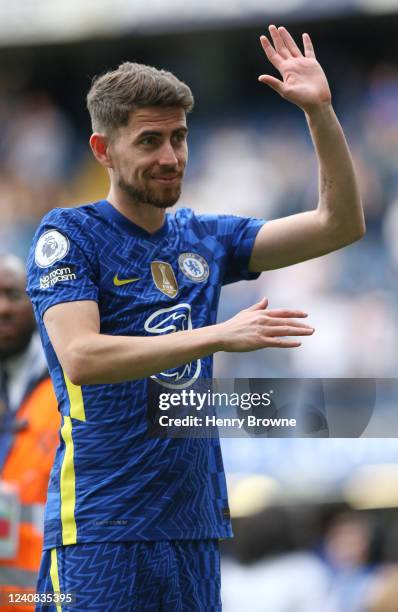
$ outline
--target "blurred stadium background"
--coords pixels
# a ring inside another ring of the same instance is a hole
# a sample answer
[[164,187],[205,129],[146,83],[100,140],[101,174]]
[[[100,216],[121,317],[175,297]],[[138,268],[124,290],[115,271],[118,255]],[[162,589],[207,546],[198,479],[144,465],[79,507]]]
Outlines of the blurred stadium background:
[[[129,59],[172,70],[192,87],[197,105],[190,119],[190,161],[181,205],[203,212],[222,212],[274,218],[316,206],[317,178],[315,159],[302,113],[256,81],[259,74],[270,71],[258,39],[269,23],[285,24],[296,38],[308,30],[332,86],[334,104],[352,146],[366,210],[367,234],[362,241],[338,253],[283,270],[263,274],[257,282],[225,288],[219,317],[223,320],[267,294],[271,307],[292,306],[307,310],[317,333],[298,350],[216,356],[217,377],[315,377],[395,378],[398,364],[398,246],[398,0],[149,0],[95,0],[56,2],[48,0],[0,1],[0,249],[26,256],[33,232],[44,212],[55,206],[71,206],[106,196],[107,178],[92,158],[87,143],[90,129],[84,99],[92,77]],[[226,612],[388,612],[398,610],[398,447],[397,439],[233,439],[223,440],[236,538],[224,544],[224,608]]]

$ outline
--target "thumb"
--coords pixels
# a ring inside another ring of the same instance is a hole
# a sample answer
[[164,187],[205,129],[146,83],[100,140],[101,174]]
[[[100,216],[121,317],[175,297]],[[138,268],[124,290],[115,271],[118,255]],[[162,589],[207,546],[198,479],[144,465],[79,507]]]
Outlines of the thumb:
[[270,75],[262,75],[258,77],[259,81],[269,86],[274,90],[280,95],[283,96],[284,90],[284,82]]
[[268,305],[268,299],[265,297],[258,302],[254,304],[246,309],[248,311],[253,311],[266,309]]

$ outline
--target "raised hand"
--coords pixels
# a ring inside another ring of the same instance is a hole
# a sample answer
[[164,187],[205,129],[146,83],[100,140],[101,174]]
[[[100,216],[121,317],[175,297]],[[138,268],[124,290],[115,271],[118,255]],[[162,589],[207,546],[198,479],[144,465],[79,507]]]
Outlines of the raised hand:
[[313,110],[331,103],[331,93],[325,73],[315,57],[314,49],[309,34],[303,34],[304,56],[286,28],[270,25],[269,30],[272,42],[264,35],[260,36],[260,41],[267,58],[280,73],[282,77],[282,81],[268,74],[261,75],[258,80],[268,85],[287,100],[295,104],[308,113]]
[[272,347],[279,348],[293,348],[301,346],[301,342],[288,337],[290,336],[311,336],[315,330],[311,326],[293,319],[307,317],[306,313],[296,310],[281,309],[277,310],[267,310],[268,300],[264,297],[260,302],[240,312],[230,319],[217,325],[220,341],[220,350],[231,352],[243,352]]

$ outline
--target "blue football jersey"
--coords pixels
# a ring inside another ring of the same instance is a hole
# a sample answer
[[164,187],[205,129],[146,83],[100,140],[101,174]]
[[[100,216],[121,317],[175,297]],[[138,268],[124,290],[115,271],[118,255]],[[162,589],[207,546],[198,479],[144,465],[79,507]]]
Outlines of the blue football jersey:
[[[255,219],[230,216],[195,215],[190,209],[180,209],[174,214],[168,214],[162,227],[153,235],[131,222],[106,200],[72,209],[54,209],[45,217],[36,233],[28,261],[28,292],[32,301],[62,417],[60,441],[50,479],[45,520],[45,549],[83,542],[223,538],[231,536],[226,486],[219,440],[214,438],[154,438],[147,435],[147,379],[111,384],[73,385],[57,358],[43,323],[43,316],[47,309],[59,303],[92,300],[98,303],[101,333],[122,336],[150,336],[215,324],[221,285],[259,276],[248,271],[248,264],[255,238],[263,222]],[[212,378],[212,360],[210,356],[154,376],[158,383],[169,389],[187,387],[199,378]]]

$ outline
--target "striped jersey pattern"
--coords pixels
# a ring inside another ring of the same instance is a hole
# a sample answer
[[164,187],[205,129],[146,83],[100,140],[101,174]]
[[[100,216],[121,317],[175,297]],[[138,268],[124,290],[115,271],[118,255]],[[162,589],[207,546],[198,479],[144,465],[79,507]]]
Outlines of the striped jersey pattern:
[[[62,417],[60,441],[50,479],[45,521],[45,549],[74,543],[219,538],[231,537],[226,486],[219,440],[198,438],[174,439],[148,437],[147,380],[131,380],[116,384],[75,385],[68,379],[54,351],[43,322],[43,316],[47,309],[61,303],[88,300],[98,303],[101,334],[124,336],[152,336],[215,324],[221,285],[259,276],[247,270],[255,238],[263,222],[255,219],[231,216],[196,215],[189,209],[180,209],[174,214],[168,214],[162,227],[153,235],[131,222],[106,200],[70,209],[55,209],[45,216],[35,236],[28,260],[28,286]],[[212,378],[212,360],[211,356],[153,376],[155,382],[168,390],[190,385],[198,378]]]

